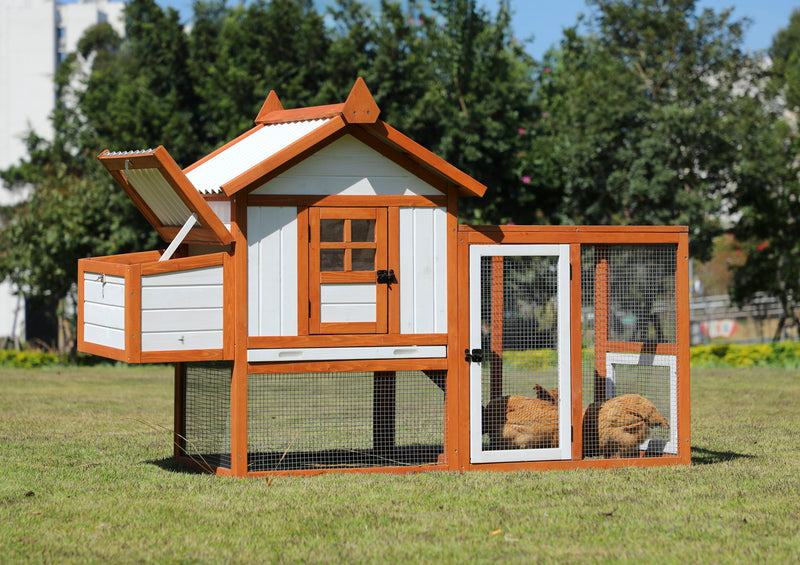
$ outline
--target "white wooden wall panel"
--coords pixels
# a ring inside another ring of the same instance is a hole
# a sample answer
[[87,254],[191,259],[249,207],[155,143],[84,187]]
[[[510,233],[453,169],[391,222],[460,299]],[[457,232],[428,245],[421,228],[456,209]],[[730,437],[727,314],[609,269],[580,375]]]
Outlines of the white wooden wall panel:
[[166,273],[142,276],[142,287],[175,286],[222,285],[223,281],[223,269],[221,265]]
[[443,193],[352,136],[347,135],[335,141],[255,190],[251,194],[326,195],[442,195]]
[[211,305],[221,305],[223,301],[223,285],[199,285],[197,286],[169,287],[149,287],[143,288],[141,305],[143,310],[150,309],[166,309],[178,307],[183,308],[205,308]]
[[297,207],[249,207],[248,212],[248,313],[249,336],[297,336],[297,237]]
[[376,287],[375,283],[363,284],[320,284],[321,307],[320,318],[321,323],[354,322],[375,322],[377,317],[376,306]]
[[205,349],[221,349],[223,345],[223,334],[224,315],[223,268],[222,265],[177,272],[143,276],[141,296],[141,339],[142,351],[159,351]]
[[322,304],[320,311],[320,319],[321,323],[338,323],[361,322],[376,322],[376,307],[374,303],[372,304]]
[[142,310],[142,333],[151,332],[195,330],[221,330],[223,326],[223,308],[187,309],[170,309]]
[[206,349],[221,349],[223,346],[223,331],[186,331],[184,332],[158,332],[142,333],[142,351],[172,351]]
[[125,312],[124,307],[88,302],[84,302],[84,323],[89,324],[119,329],[124,329],[125,319]]
[[344,360],[365,359],[423,358],[439,358],[446,357],[446,346],[402,346],[398,347],[386,346],[376,347],[310,348],[284,349],[248,349],[248,362],[295,361]]
[[84,341],[86,342],[121,350],[125,350],[125,335],[124,330],[110,328],[88,324],[84,324]]
[[446,212],[444,208],[401,208],[399,216],[400,224],[400,325],[401,333],[445,333],[447,329],[447,279]]
[[84,278],[83,329],[84,341],[117,349],[125,349],[125,313],[124,309],[125,297],[124,277],[104,275],[97,273],[84,272]]

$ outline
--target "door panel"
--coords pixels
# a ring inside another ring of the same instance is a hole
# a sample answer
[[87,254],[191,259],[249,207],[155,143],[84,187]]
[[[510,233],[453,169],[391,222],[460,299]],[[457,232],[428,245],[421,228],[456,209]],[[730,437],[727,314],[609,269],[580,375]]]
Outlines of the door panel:
[[470,361],[470,422],[471,462],[476,463],[568,459],[571,455],[569,348],[569,245],[472,245],[470,249],[470,349],[465,353]]
[[361,333],[387,333],[387,285],[377,283],[377,271],[387,269],[387,208],[320,208],[309,209],[309,334]]

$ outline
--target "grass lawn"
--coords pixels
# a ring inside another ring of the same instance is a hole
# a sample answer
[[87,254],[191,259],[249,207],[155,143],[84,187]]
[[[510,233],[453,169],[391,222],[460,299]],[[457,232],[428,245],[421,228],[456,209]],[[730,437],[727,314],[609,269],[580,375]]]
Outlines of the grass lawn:
[[386,475],[327,475],[309,478],[232,479],[189,472],[171,463],[171,434],[154,427],[172,427],[172,370],[164,366],[78,369],[0,370],[0,563],[45,562],[178,563],[385,562],[473,563],[478,562],[797,563],[800,557],[800,375],[791,370],[693,370],[693,465],[684,467],[553,472]]

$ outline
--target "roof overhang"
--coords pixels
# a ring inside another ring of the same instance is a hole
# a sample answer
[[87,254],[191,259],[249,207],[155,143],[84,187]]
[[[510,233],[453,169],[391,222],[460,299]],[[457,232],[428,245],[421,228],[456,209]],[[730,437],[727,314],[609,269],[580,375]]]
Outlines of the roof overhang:
[[197,217],[198,223],[191,228],[183,241],[189,243],[227,244],[233,242],[233,236],[205,201],[164,147],[160,146],[153,150],[122,152],[105,151],[97,157],[100,161],[165,241],[171,242],[194,213]]

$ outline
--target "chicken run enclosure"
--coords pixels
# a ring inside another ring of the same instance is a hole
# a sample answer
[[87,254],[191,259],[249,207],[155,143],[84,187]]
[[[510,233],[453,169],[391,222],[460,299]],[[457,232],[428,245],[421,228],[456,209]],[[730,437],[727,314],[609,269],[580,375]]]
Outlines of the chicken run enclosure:
[[539,226],[459,226],[458,198],[482,196],[487,188],[377,118],[380,111],[360,78],[343,104],[286,110],[272,91],[251,129],[184,170],[163,149],[101,153],[100,161],[168,243],[167,250],[83,259],[79,263],[79,350],[131,363],[166,362],[175,363],[175,457],[186,464],[222,475],[305,474],[336,471],[512,470],[686,464],[690,461],[689,431],[688,231],[685,227]]

